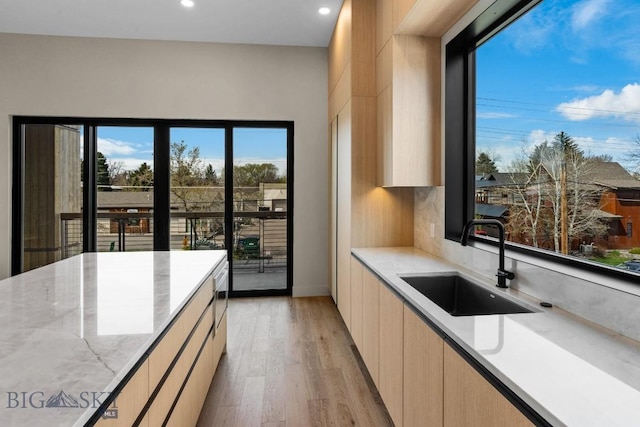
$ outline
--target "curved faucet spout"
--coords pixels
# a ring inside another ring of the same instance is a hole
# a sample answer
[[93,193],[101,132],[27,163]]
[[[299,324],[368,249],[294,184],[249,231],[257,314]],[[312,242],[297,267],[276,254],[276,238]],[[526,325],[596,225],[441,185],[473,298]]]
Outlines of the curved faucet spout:
[[496,274],[498,282],[496,286],[503,288],[507,288],[506,279],[512,280],[516,277],[513,272],[505,270],[504,264],[505,252],[505,234],[504,225],[499,221],[495,219],[475,219],[466,223],[463,228],[460,242],[462,246],[467,246],[469,235],[476,225],[489,225],[497,227],[499,235],[499,266]]

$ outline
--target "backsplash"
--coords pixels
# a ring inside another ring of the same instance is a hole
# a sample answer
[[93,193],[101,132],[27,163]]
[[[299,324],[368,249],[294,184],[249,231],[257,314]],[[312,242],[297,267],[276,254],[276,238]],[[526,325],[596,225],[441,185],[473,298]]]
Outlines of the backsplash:
[[[593,273],[593,280],[587,280],[519,260],[511,259],[507,257],[505,261],[506,269],[516,272],[516,280],[510,282],[510,286],[537,299],[548,301],[565,310],[596,323],[630,338],[640,341],[640,296],[608,287],[607,283],[612,280]],[[498,260],[496,253],[486,250],[469,247],[464,247],[457,243],[444,239],[444,186],[427,188],[417,188],[414,193],[414,246],[459,266],[475,272],[489,279],[494,279]],[[433,229],[435,237],[430,237]]]

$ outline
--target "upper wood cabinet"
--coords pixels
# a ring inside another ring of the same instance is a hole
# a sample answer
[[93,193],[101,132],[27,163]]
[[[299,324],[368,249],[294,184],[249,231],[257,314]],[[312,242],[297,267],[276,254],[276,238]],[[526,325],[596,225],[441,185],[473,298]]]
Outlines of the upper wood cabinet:
[[444,33],[450,29],[452,25],[464,16],[479,0],[397,0],[398,6],[394,0],[393,20],[394,24],[394,32],[397,34],[403,34],[422,35],[432,37],[441,37]]
[[411,187],[440,185],[440,154],[441,150],[440,125],[441,94],[440,77],[440,39],[417,36],[392,35],[377,54],[376,62],[378,169],[378,185],[392,187]]

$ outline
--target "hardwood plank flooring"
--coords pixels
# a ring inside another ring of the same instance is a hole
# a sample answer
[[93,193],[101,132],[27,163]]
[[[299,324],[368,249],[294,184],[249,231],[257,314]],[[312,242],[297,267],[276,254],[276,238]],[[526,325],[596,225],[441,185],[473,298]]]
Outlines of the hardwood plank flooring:
[[222,356],[198,421],[198,427],[216,427],[223,426],[244,427],[368,426],[394,426],[333,302],[330,297],[299,298],[280,297],[233,299],[229,301],[227,353]]

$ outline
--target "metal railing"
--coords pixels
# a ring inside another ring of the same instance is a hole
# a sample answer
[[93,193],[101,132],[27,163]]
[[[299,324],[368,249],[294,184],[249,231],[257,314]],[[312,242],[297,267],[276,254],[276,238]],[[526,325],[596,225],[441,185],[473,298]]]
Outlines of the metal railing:
[[[277,269],[285,269],[287,262],[287,211],[254,211],[252,212],[234,212],[232,236],[234,269],[262,272]],[[97,252],[153,250],[153,235],[154,231],[153,212],[132,213],[124,212],[97,212]],[[170,227],[170,250],[180,250],[225,249],[224,212],[172,212]],[[61,260],[82,252],[82,213],[61,213]]]

